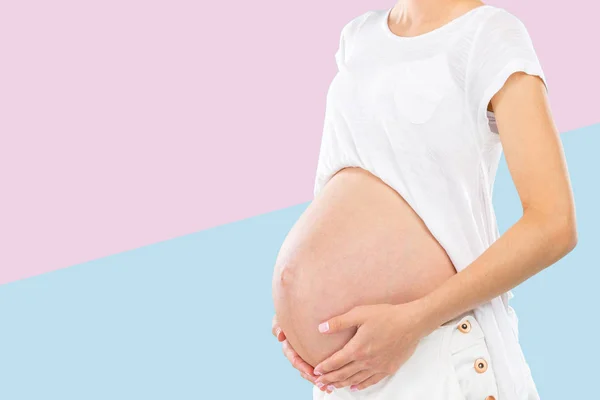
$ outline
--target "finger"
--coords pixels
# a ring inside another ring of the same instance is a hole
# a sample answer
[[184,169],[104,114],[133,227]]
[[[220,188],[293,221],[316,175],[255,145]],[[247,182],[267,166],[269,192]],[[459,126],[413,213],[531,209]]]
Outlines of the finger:
[[333,391],[329,389],[328,389],[326,385],[323,385],[319,387],[318,385],[315,385],[317,388],[318,389],[324,392],[330,393]]
[[316,377],[305,373],[306,372],[300,371],[300,375],[305,379],[312,383],[314,383],[316,379]]
[[334,333],[355,326],[357,326],[363,323],[365,315],[365,308],[362,306],[356,306],[349,311],[343,314],[333,317],[326,321],[325,321],[318,325],[319,332],[324,333]]
[[272,334],[275,336],[277,336],[277,334],[276,332],[279,327],[279,325],[277,319],[276,314],[274,314],[272,320]]
[[376,374],[373,370],[369,370],[363,369],[351,376],[344,380],[331,382],[333,383],[330,384],[336,388],[341,388],[353,385],[357,385],[365,381],[371,377]]
[[301,358],[291,346],[288,340],[284,340],[282,343],[282,348],[285,355],[292,365],[295,368],[302,372],[316,377],[313,373],[313,367]]
[[365,369],[359,362],[353,361],[339,369],[334,370],[321,376],[319,376],[315,383],[323,383],[325,386],[332,383],[345,381],[354,375]]
[[[316,382],[314,382],[317,377],[312,375],[308,375],[303,372],[300,372],[300,375],[305,379],[314,384]],[[331,393],[331,390],[327,389],[327,387],[325,386],[319,387],[316,385],[319,390],[329,392],[327,393]]]
[[274,336],[279,340],[277,341],[282,341],[286,339],[285,335],[279,325],[276,315],[274,315],[272,321],[272,332]]
[[315,380],[317,377],[313,375],[309,375],[301,371],[300,370],[300,375],[305,379],[314,384],[318,389],[322,391],[326,391],[327,393],[331,393],[331,390],[327,389],[328,388],[324,385],[323,384],[320,388],[319,386],[315,384]]
[[355,348],[356,344],[355,345],[356,340],[352,340],[357,336],[354,336],[344,347],[320,363],[315,366],[314,371],[314,375],[323,375],[330,372],[335,370],[340,369],[351,362],[355,360],[359,360],[360,358]]
[[362,390],[377,383],[387,376],[389,376],[383,373],[377,373],[360,383],[351,385],[350,389],[351,391],[355,391]]
[[286,337],[284,333],[279,326],[276,331],[276,336],[277,338],[280,342],[286,339]]

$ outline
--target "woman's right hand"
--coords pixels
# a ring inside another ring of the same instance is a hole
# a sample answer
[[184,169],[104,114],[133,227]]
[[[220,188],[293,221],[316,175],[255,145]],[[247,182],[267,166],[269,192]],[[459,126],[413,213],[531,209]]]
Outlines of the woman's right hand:
[[[318,376],[313,374],[314,368],[300,357],[288,341],[283,331],[279,326],[275,314],[272,321],[272,333],[282,344],[283,353],[291,363],[293,367],[299,370],[302,377],[314,384]],[[318,389],[330,393],[332,392],[324,386]]]

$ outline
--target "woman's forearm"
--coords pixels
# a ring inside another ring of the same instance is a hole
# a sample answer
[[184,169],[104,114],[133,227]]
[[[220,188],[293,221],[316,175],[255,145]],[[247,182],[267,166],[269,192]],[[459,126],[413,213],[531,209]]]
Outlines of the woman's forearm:
[[432,331],[445,322],[511,289],[560,259],[572,250],[578,242],[574,218],[560,218],[555,215],[551,217],[535,210],[526,210],[521,218],[502,235],[474,261],[463,270],[453,276],[429,294],[418,300],[422,305],[424,330]]

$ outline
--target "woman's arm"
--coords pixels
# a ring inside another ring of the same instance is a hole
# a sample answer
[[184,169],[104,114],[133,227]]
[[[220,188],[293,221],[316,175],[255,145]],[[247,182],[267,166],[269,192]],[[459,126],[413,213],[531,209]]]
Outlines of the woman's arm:
[[423,308],[423,321],[427,331],[431,331],[452,318],[513,288],[563,257],[575,247],[578,240],[574,202],[562,145],[552,118],[545,88],[539,77],[520,72],[510,75],[503,87],[493,96],[491,101],[506,161],[523,207],[523,216],[465,269],[453,276],[434,291],[419,300]]

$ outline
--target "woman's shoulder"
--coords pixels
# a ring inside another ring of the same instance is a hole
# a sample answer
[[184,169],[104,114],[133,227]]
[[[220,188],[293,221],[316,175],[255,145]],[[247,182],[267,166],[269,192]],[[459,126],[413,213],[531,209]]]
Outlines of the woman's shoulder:
[[526,30],[525,25],[520,17],[505,8],[497,6],[486,5],[483,13],[476,20],[477,32],[484,35],[489,34],[493,35],[498,33],[503,34],[509,31],[517,31]]
[[387,11],[384,9],[372,9],[354,16],[347,20],[342,30],[349,35],[354,35],[366,26],[374,24],[377,19],[383,15]]

